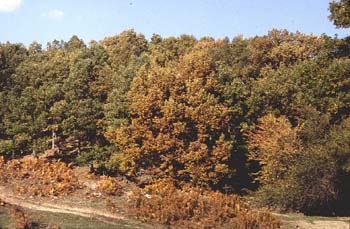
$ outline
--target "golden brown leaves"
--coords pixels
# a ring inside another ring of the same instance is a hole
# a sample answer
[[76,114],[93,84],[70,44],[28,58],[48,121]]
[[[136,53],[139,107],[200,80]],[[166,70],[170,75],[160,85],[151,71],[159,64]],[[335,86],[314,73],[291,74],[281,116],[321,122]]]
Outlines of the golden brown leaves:
[[258,180],[264,183],[269,183],[277,179],[280,179],[287,170],[292,161],[295,160],[297,154],[302,150],[297,135],[299,128],[293,128],[288,120],[284,115],[277,118],[271,114],[269,114],[261,118],[255,131],[248,133],[249,142],[248,143],[250,151],[249,159],[258,161],[262,168],[259,174],[261,175]]
[[102,193],[108,195],[121,195],[122,193],[122,186],[113,178],[106,176],[102,176],[97,185],[97,190]]
[[146,187],[145,189],[136,191],[131,197],[131,210],[139,218],[145,220],[150,220],[159,223],[185,228],[217,228],[225,226],[237,228],[280,228],[280,222],[273,217],[269,212],[251,211],[246,203],[237,195],[226,195],[219,192],[210,191],[195,187],[185,186],[181,189],[177,189],[171,180],[162,180],[157,183]]
[[253,38],[249,43],[248,48],[251,53],[250,58],[255,68],[263,67],[267,67],[275,69],[282,65],[288,66],[294,64],[298,61],[310,59],[315,57],[320,54],[325,42],[325,37],[321,36],[320,37],[307,35],[298,32],[296,33],[292,33],[285,30],[276,30],[276,29],[269,32],[267,36],[257,37]]
[[134,80],[128,96],[130,102],[131,124],[109,132],[108,138],[115,142],[121,153],[112,156],[112,160],[118,164],[120,170],[130,175],[135,174],[139,168],[150,170],[153,174],[160,177],[169,176],[181,179],[185,178],[196,184],[217,183],[228,171],[227,166],[232,144],[227,138],[227,128],[229,117],[229,109],[218,100],[221,90],[213,68],[213,61],[209,49],[216,43],[209,40],[199,42],[191,52],[180,58],[179,62],[175,62],[164,67],[154,64],[148,69],[143,68]]
[[54,162],[50,162],[45,159],[27,158],[29,159],[15,160],[11,160],[0,165],[0,179],[2,182],[9,183],[16,185],[16,190],[21,193],[26,193],[39,196],[51,196],[66,195],[81,187],[81,185],[78,181],[78,179],[72,170],[67,167],[65,163],[58,161]]

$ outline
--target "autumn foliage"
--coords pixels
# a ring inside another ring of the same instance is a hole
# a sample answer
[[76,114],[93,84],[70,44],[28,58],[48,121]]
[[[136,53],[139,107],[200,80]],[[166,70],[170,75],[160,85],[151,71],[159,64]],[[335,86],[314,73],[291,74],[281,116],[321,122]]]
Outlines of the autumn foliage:
[[121,152],[112,156],[112,161],[120,162],[119,169],[131,175],[135,175],[140,169],[145,169],[157,177],[170,177],[188,181],[194,184],[201,184],[205,185],[218,183],[228,172],[228,161],[233,142],[226,136],[229,113],[229,108],[219,102],[219,98],[221,91],[219,84],[211,67],[213,61],[208,53],[210,49],[216,43],[210,42],[200,42],[194,47],[192,52],[182,57],[178,63],[172,63],[171,67],[162,67],[155,64],[149,69],[142,69],[133,82],[133,86],[128,95],[130,101],[131,125],[122,127],[107,135],[119,148]]
[[31,159],[11,160],[2,164],[0,168],[0,182],[10,185],[14,185],[16,189],[19,193],[40,196],[56,196],[69,194],[82,187],[74,173],[65,163],[59,161],[51,162],[45,159],[29,158]]
[[340,161],[340,149],[335,149],[339,143],[342,144],[346,152],[349,152],[347,144],[348,140],[343,139],[338,142],[340,133],[345,137],[348,132],[349,124],[348,120],[344,120],[341,124],[328,128],[329,124],[329,116],[325,115],[321,115],[316,111],[307,107],[300,118],[300,125],[293,127],[288,119],[284,116],[277,117],[271,114],[261,118],[254,131],[250,132],[248,135],[250,151],[250,159],[259,162],[260,170],[255,174],[257,181],[263,184],[255,194],[256,200],[264,205],[274,206],[286,210],[298,210],[306,213],[313,212],[320,214],[330,208],[341,199],[346,200],[343,195],[348,192],[347,186],[343,185],[338,186],[340,180],[348,176],[341,166],[344,162]]
[[96,189],[103,194],[110,195],[121,195],[122,193],[122,187],[114,178],[106,176],[102,176],[98,182],[97,187]]
[[292,128],[291,124],[285,116],[276,117],[270,113],[269,115],[263,116],[259,121],[259,123],[256,127],[255,131],[249,133],[248,135],[250,152],[249,159],[254,160],[259,162],[261,169],[258,173],[256,179],[263,184],[267,184],[283,178],[285,174],[288,170],[290,165],[297,160],[298,156],[302,151],[300,141],[297,137],[298,131],[299,128]]
[[131,197],[131,211],[140,219],[183,228],[215,228],[227,226],[237,228],[280,228],[281,223],[269,213],[262,211],[251,211],[246,203],[237,195],[226,195],[218,192],[207,190],[197,187],[185,186],[180,189],[176,188],[171,180],[163,180],[151,185],[147,186],[142,190],[135,191]]

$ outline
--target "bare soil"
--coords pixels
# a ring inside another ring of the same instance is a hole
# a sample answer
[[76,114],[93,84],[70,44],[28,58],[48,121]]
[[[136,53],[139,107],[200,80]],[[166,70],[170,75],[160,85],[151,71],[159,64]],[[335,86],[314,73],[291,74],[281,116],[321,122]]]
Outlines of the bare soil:
[[292,229],[292,228],[305,229],[350,229],[350,217],[327,217],[307,216],[297,215],[289,214],[291,215],[285,214],[275,214],[283,223],[286,227]]

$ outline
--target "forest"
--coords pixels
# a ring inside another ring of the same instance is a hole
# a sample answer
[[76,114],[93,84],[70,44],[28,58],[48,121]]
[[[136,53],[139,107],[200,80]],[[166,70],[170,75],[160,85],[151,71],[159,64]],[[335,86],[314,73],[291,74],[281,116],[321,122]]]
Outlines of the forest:
[[[53,40],[44,47],[35,41],[27,47],[19,43],[0,43],[0,154],[2,166],[28,155],[39,156],[49,152],[53,158],[78,166],[89,166],[91,173],[112,177],[123,177],[144,187],[171,193],[173,197],[178,190],[198,190],[202,194],[213,193],[227,202],[231,195],[247,198],[254,206],[319,215],[350,215],[350,37],[341,38],[324,35],[319,36],[283,30],[271,30],[267,35],[248,38],[238,37],[217,39],[206,37],[198,39],[190,35],[165,38],[155,34],[148,40],[143,35],[132,30],[126,30],[116,35],[86,44],[76,35],[68,41]],[[330,19],[337,28],[350,28],[350,3],[346,0],[329,3]],[[183,216],[163,219],[163,215],[149,217],[145,211],[141,215],[166,224],[187,217]],[[142,202],[149,208],[155,203]]]

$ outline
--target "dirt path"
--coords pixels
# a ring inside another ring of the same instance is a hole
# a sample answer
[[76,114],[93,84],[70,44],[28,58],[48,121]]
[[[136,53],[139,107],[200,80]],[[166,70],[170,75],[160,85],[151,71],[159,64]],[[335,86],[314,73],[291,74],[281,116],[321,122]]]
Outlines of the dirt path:
[[308,229],[350,229],[350,225],[348,222],[338,221],[317,220],[310,222],[303,220],[297,220],[299,221],[295,221],[291,222],[290,226],[292,226],[289,228]]
[[291,229],[293,228],[302,229],[350,229],[350,218],[348,217],[315,217],[301,216],[297,216],[285,214],[279,214],[275,213],[274,215],[275,215],[279,218],[280,218],[284,225]]
[[110,213],[106,211],[102,211],[97,209],[82,207],[77,208],[61,204],[41,203],[34,202],[27,199],[22,198],[15,196],[4,187],[0,187],[0,199],[9,204],[33,210],[43,211],[55,213],[63,213],[76,215],[84,217],[94,218],[100,221],[111,224],[119,225],[117,222],[112,221],[116,221],[127,220],[124,216],[119,215]]

